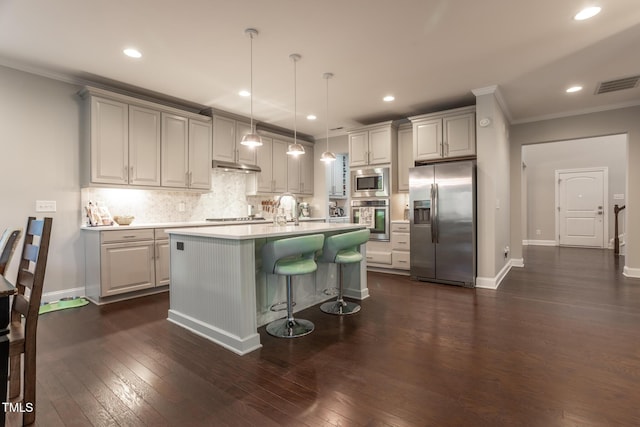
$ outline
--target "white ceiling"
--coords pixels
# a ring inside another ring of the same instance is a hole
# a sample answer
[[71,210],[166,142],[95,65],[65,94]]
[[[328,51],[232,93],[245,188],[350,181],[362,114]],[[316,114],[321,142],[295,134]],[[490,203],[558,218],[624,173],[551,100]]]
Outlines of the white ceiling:
[[[288,55],[298,52],[303,58],[297,63],[297,131],[320,138],[324,137],[326,124],[326,88],[322,73],[331,72],[335,74],[329,85],[329,128],[347,128],[475,103],[471,90],[498,84],[512,122],[518,122],[640,103],[640,87],[602,95],[594,95],[598,82],[640,74],[640,2],[636,0],[593,0],[604,9],[589,21],[573,21],[572,16],[590,1],[580,0],[540,0],[533,2],[506,0],[322,0],[182,0],[0,0],[0,64],[73,81],[107,82],[248,116],[250,109],[249,99],[238,96],[239,89],[249,89],[249,39],[243,31],[252,26],[261,33],[254,41],[254,119],[291,130],[294,126],[293,64]],[[139,48],[144,56],[137,61],[123,56],[122,49],[130,45]],[[584,91],[569,95],[563,91],[572,84],[584,85]],[[397,99],[392,103],[383,103],[382,96],[392,93]],[[304,119],[309,112],[319,116],[315,123]]]

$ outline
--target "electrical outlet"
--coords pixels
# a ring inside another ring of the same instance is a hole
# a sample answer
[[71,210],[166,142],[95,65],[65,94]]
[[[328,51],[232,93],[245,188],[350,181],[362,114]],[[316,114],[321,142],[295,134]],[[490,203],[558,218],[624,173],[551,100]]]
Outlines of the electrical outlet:
[[178,211],[181,212],[185,212],[186,208],[186,207],[184,202],[180,202],[179,204],[178,202]]
[[510,250],[509,246],[506,246],[504,249],[504,258],[507,259],[508,257],[509,252]]
[[56,201],[52,201],[36,200],[35,204],[35,208],[36,212],[56,212]]

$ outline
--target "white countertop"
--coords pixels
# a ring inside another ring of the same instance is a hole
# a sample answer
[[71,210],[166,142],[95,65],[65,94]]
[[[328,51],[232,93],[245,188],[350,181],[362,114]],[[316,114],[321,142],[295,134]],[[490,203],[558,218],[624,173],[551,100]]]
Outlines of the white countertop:
[[[189,227],[225,226],[247,224],[271,224],[273,219],[264,219],[262,220],[240,221],[199,221],[177,222],[142,223],[138,224],[133,224],[126,226],[120,226],[116,224],[109,226],[92,226],[94,227],[85,226],[81,227],[81,230],[92,231],[104,231],[128,229],[138,229],[157,228],[164,229],[168,228]],[[300,222],[313,221],[325,221],[325,217],[309,217],[299,219]]]
[[194,236],[214,238],[234,240],[245,240],[249,239],[301,235],[337,231],[348,231],[366,228],[362,225],[346,223],[334,223],[304,222],[297,226],[293,225],[277,226],[272,223],[268,223],[225,226],[180,228],[164,230],[169,234],[176,235]]

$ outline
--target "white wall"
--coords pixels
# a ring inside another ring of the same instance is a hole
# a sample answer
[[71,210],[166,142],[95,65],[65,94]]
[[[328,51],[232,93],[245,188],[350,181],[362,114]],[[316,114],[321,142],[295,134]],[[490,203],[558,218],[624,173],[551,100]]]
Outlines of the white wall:
[[477,269],[477,286],[493,288],[497,287],[510,266],[510,256],[504,257],[504,249],[510,245],[510,228],[504,225],[509,224],[511,207],[510,162],[510,153],[508,127],[506,118],[494,92],[486,93],[483,89],[476,92],[476,121],[487,117],[492,121],[488,127],[477,127]]
[[[49,216],[54,217],[44,292],[50,292],[84,286],[84,254],[78,226],[80,222],[80,190],[79,185],[80,145],[80,103],[76,93],[79,87],[3,67],[0,67],[0,117],[2,165],[0,169],[1,190],[0,227],[25,227],[28,216]],[[35,200],[52,200],[57,202],[57,212],[44,214],[35,212]],[[17,274],[18,249],[14,255],[6,276],[13,283]]]
[[[626,194],[626,135],[613,135],[609,136],[581,139],[551,143],[533,144],[522,147],[522,158],[526,165],[527,184],[525,191],[527,210],[526,215],[528,219],[526,224],[524,240],[556,240],[555,229],[556,225],[555,192],[557,186],[555,180],[555,170],[572,169],[590,167],[607,167],[609,183],[608,188],[608,210],[609,214],[608,233],[610,239],[614,238],[614,221],[613,208],[614,204],[624,205],[626,200],[613,200],[614,194]],[[537,235],[535,230],[540,230],[541,234]],[[622,220],[626,211],[620,215]]]

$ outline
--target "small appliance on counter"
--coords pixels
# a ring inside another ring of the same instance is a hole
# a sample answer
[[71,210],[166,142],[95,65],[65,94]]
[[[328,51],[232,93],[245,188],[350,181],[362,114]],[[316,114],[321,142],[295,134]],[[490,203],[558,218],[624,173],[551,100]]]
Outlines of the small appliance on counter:
[[329,216],[332,217],[341,217],[345,216],[344,208],[337,206],[336,202],[331,201],[330,203],[329,201]]
[[300,218],[309,218],[311,215],[311,209],[309,203],[303,202],[299,204],[299,211],[298,213]]

